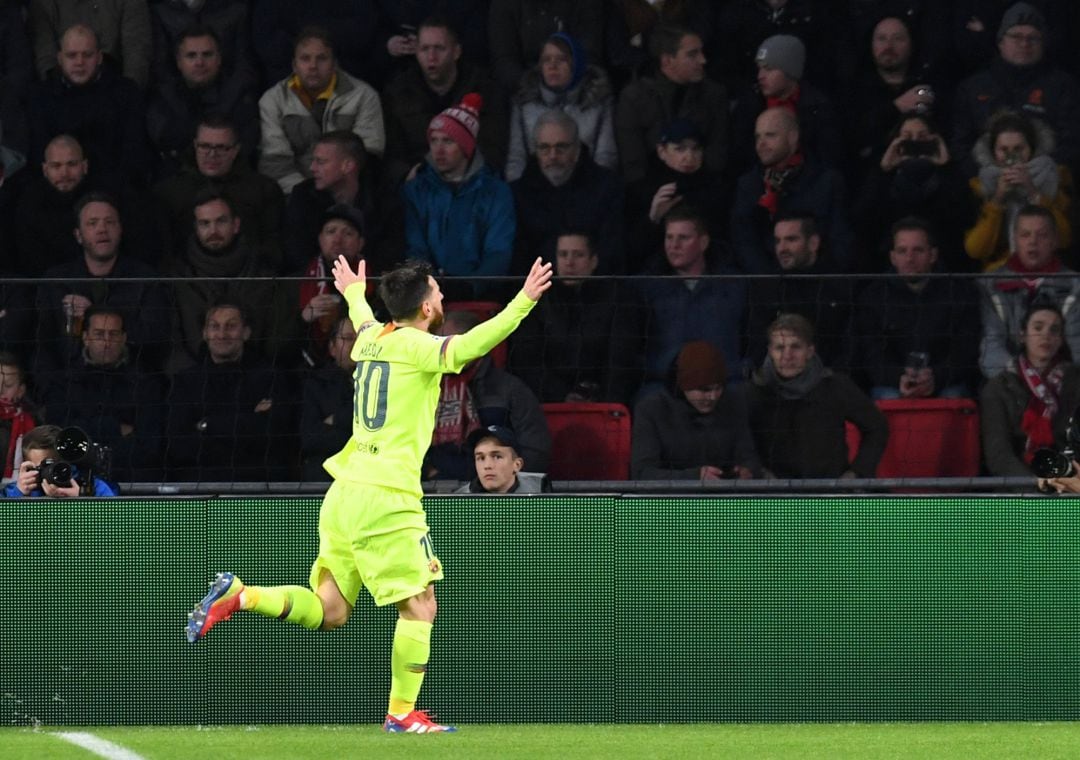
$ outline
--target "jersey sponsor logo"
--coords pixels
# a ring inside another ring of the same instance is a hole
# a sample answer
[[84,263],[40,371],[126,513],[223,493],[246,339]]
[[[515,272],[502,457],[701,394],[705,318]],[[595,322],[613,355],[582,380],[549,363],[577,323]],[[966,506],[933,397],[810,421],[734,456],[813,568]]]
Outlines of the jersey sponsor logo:
[[356,443],[356,449],[362,453],[373,455],[378,455],[380,450],[378,445],[376,444],[358,441]]

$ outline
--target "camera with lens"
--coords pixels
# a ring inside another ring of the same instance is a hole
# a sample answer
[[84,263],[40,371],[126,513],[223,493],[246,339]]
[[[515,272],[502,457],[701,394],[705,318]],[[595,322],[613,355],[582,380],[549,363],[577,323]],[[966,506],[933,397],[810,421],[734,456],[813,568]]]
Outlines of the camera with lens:
[[[108,479],[111,468],[111,448],[92,441],[84,430],[77,427],[68,427],[61,430],[57,437],[55,447],[58,459],[45,459],[38,468],[38,486],[45,482],[61,487],[70,487],[74,481],[80,488],[80,495],[94,495],[94,478]],[[75,466],[79,467],[79,477],[74,476]]]
[[1069,419],[1066,431],[1066,447],[1060,451],[1050,448],[1039,448],[1034,453],[1030,465],[1033,472],[1038,478],[1061,478],[1072,477],[1077,474],[1073,462],[1080,450],[1080,419],[1077,414],[1080,409],[1073,412]]
[[72,465],[65,461],[50,458],[43,460],[35,470],[37,474],[37,484],[39,488],[44,482],[59,487],[71,487],[73,479],[73,472]]

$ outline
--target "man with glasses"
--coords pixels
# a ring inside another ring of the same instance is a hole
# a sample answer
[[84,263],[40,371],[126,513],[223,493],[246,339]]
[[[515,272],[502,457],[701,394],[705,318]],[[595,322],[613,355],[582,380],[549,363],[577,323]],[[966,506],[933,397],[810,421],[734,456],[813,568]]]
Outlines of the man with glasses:
[[1057,162],[1076,167],[1080,158],[1080,86],[1070,74],[1051,65],[1045,58],[1046,21],[1041,12],[1028,2],[1017,2],[1005,12],[997,34],[999,56],[986,68],[961,83],[955,97],[953,137],[949,152],[958,159],[966,161],[969,174],[975,173],[970,151],[992,115],[1006,109],[1021,111],[1030,118],[1044,123],[1054,131],[1057,145],[1051,154]]
[[244,147],[238,138],[237,127],[227,118],[217,115],[208,115],[199,122],[193,142],[194,164],[186,166],[177,174],[157,184],[154,189],[155,197],[167,215],[172,232],[169,243],[172,252],[182,251],[190,233],[195,198],[208,189],[228,195],[245,232],[248,241],[259,248],[266,263],[280,271],[281,254],[281,223],[284,205],[284,196],[277,183],[255,172],[242,156]]

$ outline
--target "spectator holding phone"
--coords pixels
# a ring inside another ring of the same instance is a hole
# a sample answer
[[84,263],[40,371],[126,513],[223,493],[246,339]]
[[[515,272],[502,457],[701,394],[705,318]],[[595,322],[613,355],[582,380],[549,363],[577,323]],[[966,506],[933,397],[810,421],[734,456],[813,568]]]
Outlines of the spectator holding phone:
[[1044,207],[1050,211],[1056,224],[1059,248],[1068,248],[1071,243],[1071,224],[1068,218],[1073,179],[1067,166],[1057,164],[1051,154],[1055,143],[1054,133],[1045,123],[1033,121],[1017,112],[1003,111],[991,119],[984,134],[975,144],[972,155],[979,168],[978,175],[970,180],[971,190],[981,205],[977,221],[966,233],[964,244],[969,257],[981,263],[984,272],[999,268],[1008,259],[1016,220],[1020,210],[1030,204]]

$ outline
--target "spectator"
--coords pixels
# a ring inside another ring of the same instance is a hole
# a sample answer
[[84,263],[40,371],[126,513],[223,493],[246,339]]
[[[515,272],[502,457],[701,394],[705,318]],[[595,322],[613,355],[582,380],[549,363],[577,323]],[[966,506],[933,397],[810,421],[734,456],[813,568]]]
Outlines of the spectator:
[[552,109],[562,110],[575,121],[580,141],[597,164],[613,170],[618,168],[613,119],[613,95],[610,82],[603,69],[588,62],[584,51],[575,38],[563,32],[557,32],[550,37],[541,50],[538,64],[525,72],[514,97],[510,123],[510,142],[505,177],[511,182],[521,176],[525,168],[527,157],[537,152],[534,134],[537,122],[541,115]]
[[164,389],[157,376],[137,369],[129,354],[123,314],[110,306],[92,306],[86,311],[82,336],[83,351],[64,376],[56,378],[45,390],[46,421],[63,427],[78,426],[94,442],[111,448],[111,478],[120,481],[151,481],[160,478],[161,454],[165,420]]
[[587,147],[580,139],[577,122],[565,111],[550,110],[536,118],[533,139],[535,153],[531,156],[521,177],[510,185],[515,201],[518,233],[514,272],[526,272],[537,256],[550,255],[551,232],[573,228],[588,230],[596,244],[596,252],[601,274],[620,274],[626,271],[623,237],[623,183],[616,173],[593,162]]
[[823,242],[813,216],[792,213],[778,216],[774,224],[775,257],[781,273],[780,277],[756,278],[749,282],[747,325],[747,357],[752,367],[760,366],[768,352],[768,326],[783,313],[797,313],[818,326],[815,350],[828,367],[846,369],[851,361],[851,330],[855,288],[850,280],[828,276],[836,273],[822,252]]
[[981,397],[981,426],[984,457],[988,473],[997,476],[1031,476],[1030,464],[1035,451],[1042,447],[1063,448],[1067,422],[1071,413],[1080,403],[1080,369],[1072,363],[1070,350],[1064,339],[1065,316],[1053,301],[1035,298],[1023,316],[1019,336],[1021,347],[1002,372],[987,382]]
[[679,27],[661,26],[655,30],[652,42],[652,52],[658,64],[658,74],[631,82],[621,93],[616,114],[616,138],[624,179],[631,184],[645,176],[649,154],[654,153],[662,128],[678,116],[690,120],[705,137],[705,166],[712,171],[721,172],[725,167],[728,151],[728,98],[726,88],[706,77],[702,38],[697,33]]
[[288,436],[291,420],[290,395],[284,376],[273,371],[269,364],[245,349],[252,331],[240,304],[218,303],[207,310],[203,331],[204,348],[198,366],[176,373],[168,399],[166,473],[167,479],[181,481],[261,481],[285,479],[291,474],[287,453],[292,449]]
[[[256,145],[259,139],[259,114],[253,87],[253,72],[224,69],[221,40],[211,27],[194,26],[180,32],[175,44],[175,66],[171,62],[167,75],[160,77],[150,96],[147,108],[147,128],[150,139],[158,154],[161,165],[159,172],[165,175],[175,173],[190,153],[199,123],[209,114],[219,114],[241,127],[243,144]],[[186,7],[183,2],[168,0],[155,5],[154,9]]]
[[57,425],[41,425],[29,431],[23,436],[21,450],[22,459],[16,480],[4,487],[2,494],[5,498],[73,498],[83,495],[98,497],[113,497],[119,495],[115,487],[102,478],[89,474],[90,479],[73,464],[70,470],[70,478],[42,478],[41,466],[48,462],[56,462],[60,458],[57,451],[58,439],[62,432]]
[[970,194],[937,128],[927,115],[913,112],[904,115],[887,138],[887,146],[882,154],[873,156],[879,162],[868,174],[855,202],[852,217],[857,230],[858,248],[862,253],[856,264],[857,270],[876,273],[887,267],[887,250],[891,250],[892,238],[884,233],[896,221],[907,216],[917,216],[930,220],[939,240],[940,262],[946,272],[966,272],[972,263],[963,252],[963,237],[972,217],[971,208],[961,200]]
[[675,362],[674,382],[661,392],[642,399],[635,408],[632,434],[631,477],[638,480],[665,480],[688,479],[706,481],[724,478],[748,479],[761,476],[761,464],[755,451],[743,386],[727,387],[727,368],[721,353],[709,341],[692,341],[681,348]]
[[0,456],[4,457],[0,465],[0,476],[4,479],[11,478],[19,463],[22,437],[35,427],[36,406],[27,395],[26,372],[23,364],[17,355],[6,351],[0,351]]
[[194,200],[192,229],[183,253],[165,264],[163,273],[178,280],[172,283],[176,307],[173,354],[169,364],[172,370],[190,365],[196,361],[203,341],[204,316],[211,305],[226,301],[243,306],[254,345],[264,349],[271,330],[274,284],[267,282],[252,282],[250,278],[268,278],[274,275],[259,252],[242,234],[242,222],[228,197],[209,188]]
[[193,145],[195,163],[182,167],[179,173],[158,183],[154,188],[154,196],[167,215],[171,233],[168,237],[168,251],[175,252],[184,250],[190,232],[194,199],[207,190],[228,194],[250,243],[262,251],[268,265],[277,270],[282,268],[281,231],[284,203],[284,196],[277,183],[255,172],[242,156],[245,148],[235,125],[224,117],[209,114],[202,119],[196,129]]
[[93,305],[109,305],[124,314],[129,347],[135,359],[156,367],[163,358],[168,339],[169,300],[166,290],[157,282],[157,272],[144,263],[125,254],[120,256],[123,230],[116,202],[107,194],[91,193],[82,197],[75,207],[77,224],[74,233],[83,253],[78,259],[52,267],[46,271],[37,293],[38,326],[37,369],[42,372],[63,372],[74,363],[82,349],[81,337],[86,309]]
[[732,173],[740,174],[752,164],[756,119],[766,108],[784,108],[796,115],[800,129],[801,146],[805,152],[811,153],[832,167],[846,169],[848,161],[840,124],[834,105],[825,93],[804,80],[806,50],[799,38],[791,35],[776,35],[764,40],[758,48],[756,56],[757,66],[756,87],[747,91],[738,100],[733,117]]
[[672,0],[661,3],[654,3],[649,0],[617,0],[609,4],[606,14],[609,29],[606,40],[607,48],[608,73],[613,77],[617,86],[625,82],[628,77],[646,65],[654,30],[663,25],[676,25],[695,30],[707,36],[712,28],[715,4],[704,0]]
[[[801,315],[789,314],[779,316],[770,327],[768,356],[749,382],[750,421],[766,478],[833,478],[874,477],[888,440],[888,425],[883,415],[869,398],[846,376],[827,369],[815,351],[813,326]],[[857,454],[849,463],[844,424],[850,421],[860,430],[861,438]]]
[[972,147],[992,115],[1004,109],[1019,111],[1029,118],[1044,121],[1056,136],[1058,142],[1050,154],[1057,163],[1075,166],[1080,159],[1080,90],[1073,76],[1053,66],[1044,59],[1045,18],[1031,3],[1014,3],[1005,13],[997,34],[998,57],[986,68],[974,74],[960,84],[955,96],[951,151],[954,156],[964,158],[970,156]]
[[512,339],[509,360],[510,369],[527,384],[542,402],[591,401],[614,402],[630,405],[642,378],[642,353],[645,323],[644,306],[627,282],[593,276],[600,264],[591,237],[585,232],[569,231],[558,236],[555,245],[555,267],[557,276],[551,289],[522,323]]
[[736,274],[731,268],[723,265],[713,251],[705,220],[701,213],[691,207],[679,206],[665,216],[664,258],[652,262],[643,272],[650,278],[640,280],[640,287],[650,313],[645,354],[645,382],[640,395],[661,389],[679,349],[686,343],[696,340],[706,340],[719,348],[729,363],[739,366],[741,326],[746,305],[746,286],[742,280],[714,276]]
[[1071,352],[1075,348],[1080,350],[1080,309],[1076,306],[1080,293],[1080,280],[1074,271],[1065,267],[1057,254],[1058,239],[1054,217],[1046,207],[1030,205],[1021,209],[1016,218],[1013,239],[1013,252],[999,272],[1007,277],[982,279],[978,281],[983,332],[980,347],[979,365],[985,378],[992,378],[1004,369],[1009,359],[1019,353],[1021,345],[1016,342],[1022,331],[1022,320],[1028,306],[1038,296],[1057,305],[1064,318],[1064,338]]
[[150,3],[153,31],[153,73],[159,85],[173,78],[175,74],[171,55],[178,51],[184,39],[192,37],[191,31],[198,29],[201,33],[195,37],[211,36],[216,42],[218,65],[225,80],[241,80],[245,88],[254,87],[258,81],[254,56],[251,46],[248,4],[245,0],[160,0]]
[[92,165],[115,172],[122,172],[128,180],[141,184],[146,181],[150,164],[145,139],[145,113],[143,97],[133,81],[116,74],[111,67],[103,65],[103,57],[94,31],[86,25],[76,25],[66,30],[60,40],[57,69],[51,71],[44,81],[28,88],[26,110],[29,127],[31,160],[42,160],[47,143],[59,134],[69,134],[79,141]]
[[468,484],[458,489],[456,493],[525,494],[551,491],[546,476],[541,473],[528,473],[520,471],[525,462],[518,452],[519,444],[512,430],[502,425],[492,425],[477,430],[470,434],[465,446],[473,452],[475,475]]
[[488,16],[488,34],[492,66],[496,79],[507,93],[513,92],[517,87],[526,68],[538,59],[544,43],[556,32],[567,32],[580,41],[590,59],[596,61],[604,60],[605,3],[573,0],[492,0]]
[[32,180],[21,195],[15,212],[18,268],[26,275],[39,276],[46,268],[77,258],[81,249],[70,231],[76,226],[74,210],[75,203],[87,190],[88,163],[77,140],[67,135],[61,135],[48,142],[42,164],[42,176]]
[[319,137],[329,131],[339,129],[353,131],[361,138],[368,153],[381,157],[386,146],[382,110],[378,94],[371,86],[338,67],[334,47],[328,32],[320,28],[310,27],[300,33],[295,48],[292,76],[282,80],[265,92],[259,101],[262,139],[259,169],[265,175],[276,180],[286,194],[310,174],[312,151]]
[[467,93],[474,92],[480,94],[484,105],[483,120],[478,136],[478,144],[487,162],[500,173],[506,161],[509,118],[505,99],[500,88],[484,69],[473,63],[461,61],[463,52],[456,29],[444,17],[429,17],[419,25],[415,46],[415,64],[403,69],[389,82],[384,91],[387,140],[387,177],[393,184],[402,183],[413,167],[422,162],[428,150],[427,129],[432,119],[442,111],[460,102]]
[[351,359],[351,351],[356,339],[356,332],[349,317],[343,316],[334,323],[329,341],[329,353],[333,360],[315,368],[303,381],[300,439],[302,460],[302,480],[309,482],[328,482],[332,479],[323,467],[323,461],[342,450],[351,436],[354,411],[354,387],[353,374],[357,363]]
[[[426,162],[403,188],[407,257],[429,261],[438,276],[475,277],[506,275],[510,269],[516,223],[511,190],[487,165],[476,145],[482,101],[471,92],[459,105],[445,110],[432,120],[428,129],[430,152]],[[493,293],[493,285],[445,282],[446,296],[451,300]]]
[[837,171],[822,164],[814,156],[804,154],[801,148],[799,123],[789,109],[776,107],[767,109],[758,117],[755,134],[758,163],[739,178],[731,218],[731,232],[736,262],[743,271],[752,274],[776,272],[775,258],[770,255],[774,220],[779,213],[798,212],[813,215],[819,231],[828,242],[829,266],[836,271],[849,271],[853,257],[853,242],[847,211],[844,182]]
[[[424,462],[425,479],[469,480],[475,471],[472,449],[468,442],[468,436],[478,429],[493,425],[510,426],[516,433],[521,445],[514,447],[524,460],[523,469],[535,472],[546,472],[551,452],[551,439],[541,405],[531,390],[516,376],[495,366],[489,354],[470,363],[457,375],[443,375],[441,394],[437,410],[432,442]],[[465,332],[479,323],[479,318],[471,312],[449,311],[439,334],[453,335]]]
[[28,146],[24,113],[21,103],[27,87],[35,76],[31,49],[20,5],[13,2],[2,2],[0,6],[0,123],[4,124],[7,132],[5,143],[25,153]]
[[1008,258],[1017,216],[1022,208],[1032,203],[1046,208],[1053,214],[1060,247],[1068,248],[1071,243],[1071,226],[1069,216],[1072,191],[1072,175],[1067,167],[1056,163],[1051,154],[1055,138],[1045,124],[1032,122],[1018,113],[1006,111],[998,114],[989,123],[986,132],[975,145],[973,156],[979,168],[978,176],[970,180],[970,188],[980,205],[979,218],[965,235],[965,248],[969,257],[979,262],[985,272],[999,268]]
[[871,282],[860,294],[855,322],[858,338],[857,355],[864,364],[873,399],[920,398],[932,397],[953,398],[971,397],[975,388],[979,321],[976,291],[968,280],[930,278],[938,258],[938,250],[927,222],[916,217],[898,220],[892,229],[891,270],[897,277]]
[[[489,60],[488,29],[489,0],[376,0],[379,7],[379,51],[385,68],[391,77],[411,67],[419,46],[419,30],[431,18],[441,18],[452,30],[461,47],[464,60],[471,65],[486,67]],[[458,102],[458,98],[444,105]],[[440,106],[435,113],[445,107]]]
[[103,53],[110,58],[110,67],[115,63],[124,77],[145,88],[149,80],[152,39],[148,6],[145,0],[103,0],[91,4],[61,0],[29,0],[29,26],[33,39],[34,55],[39,76],[44,79],[50,75],[64,46],[63,38],[72,27],[79,26],[91,30]]

